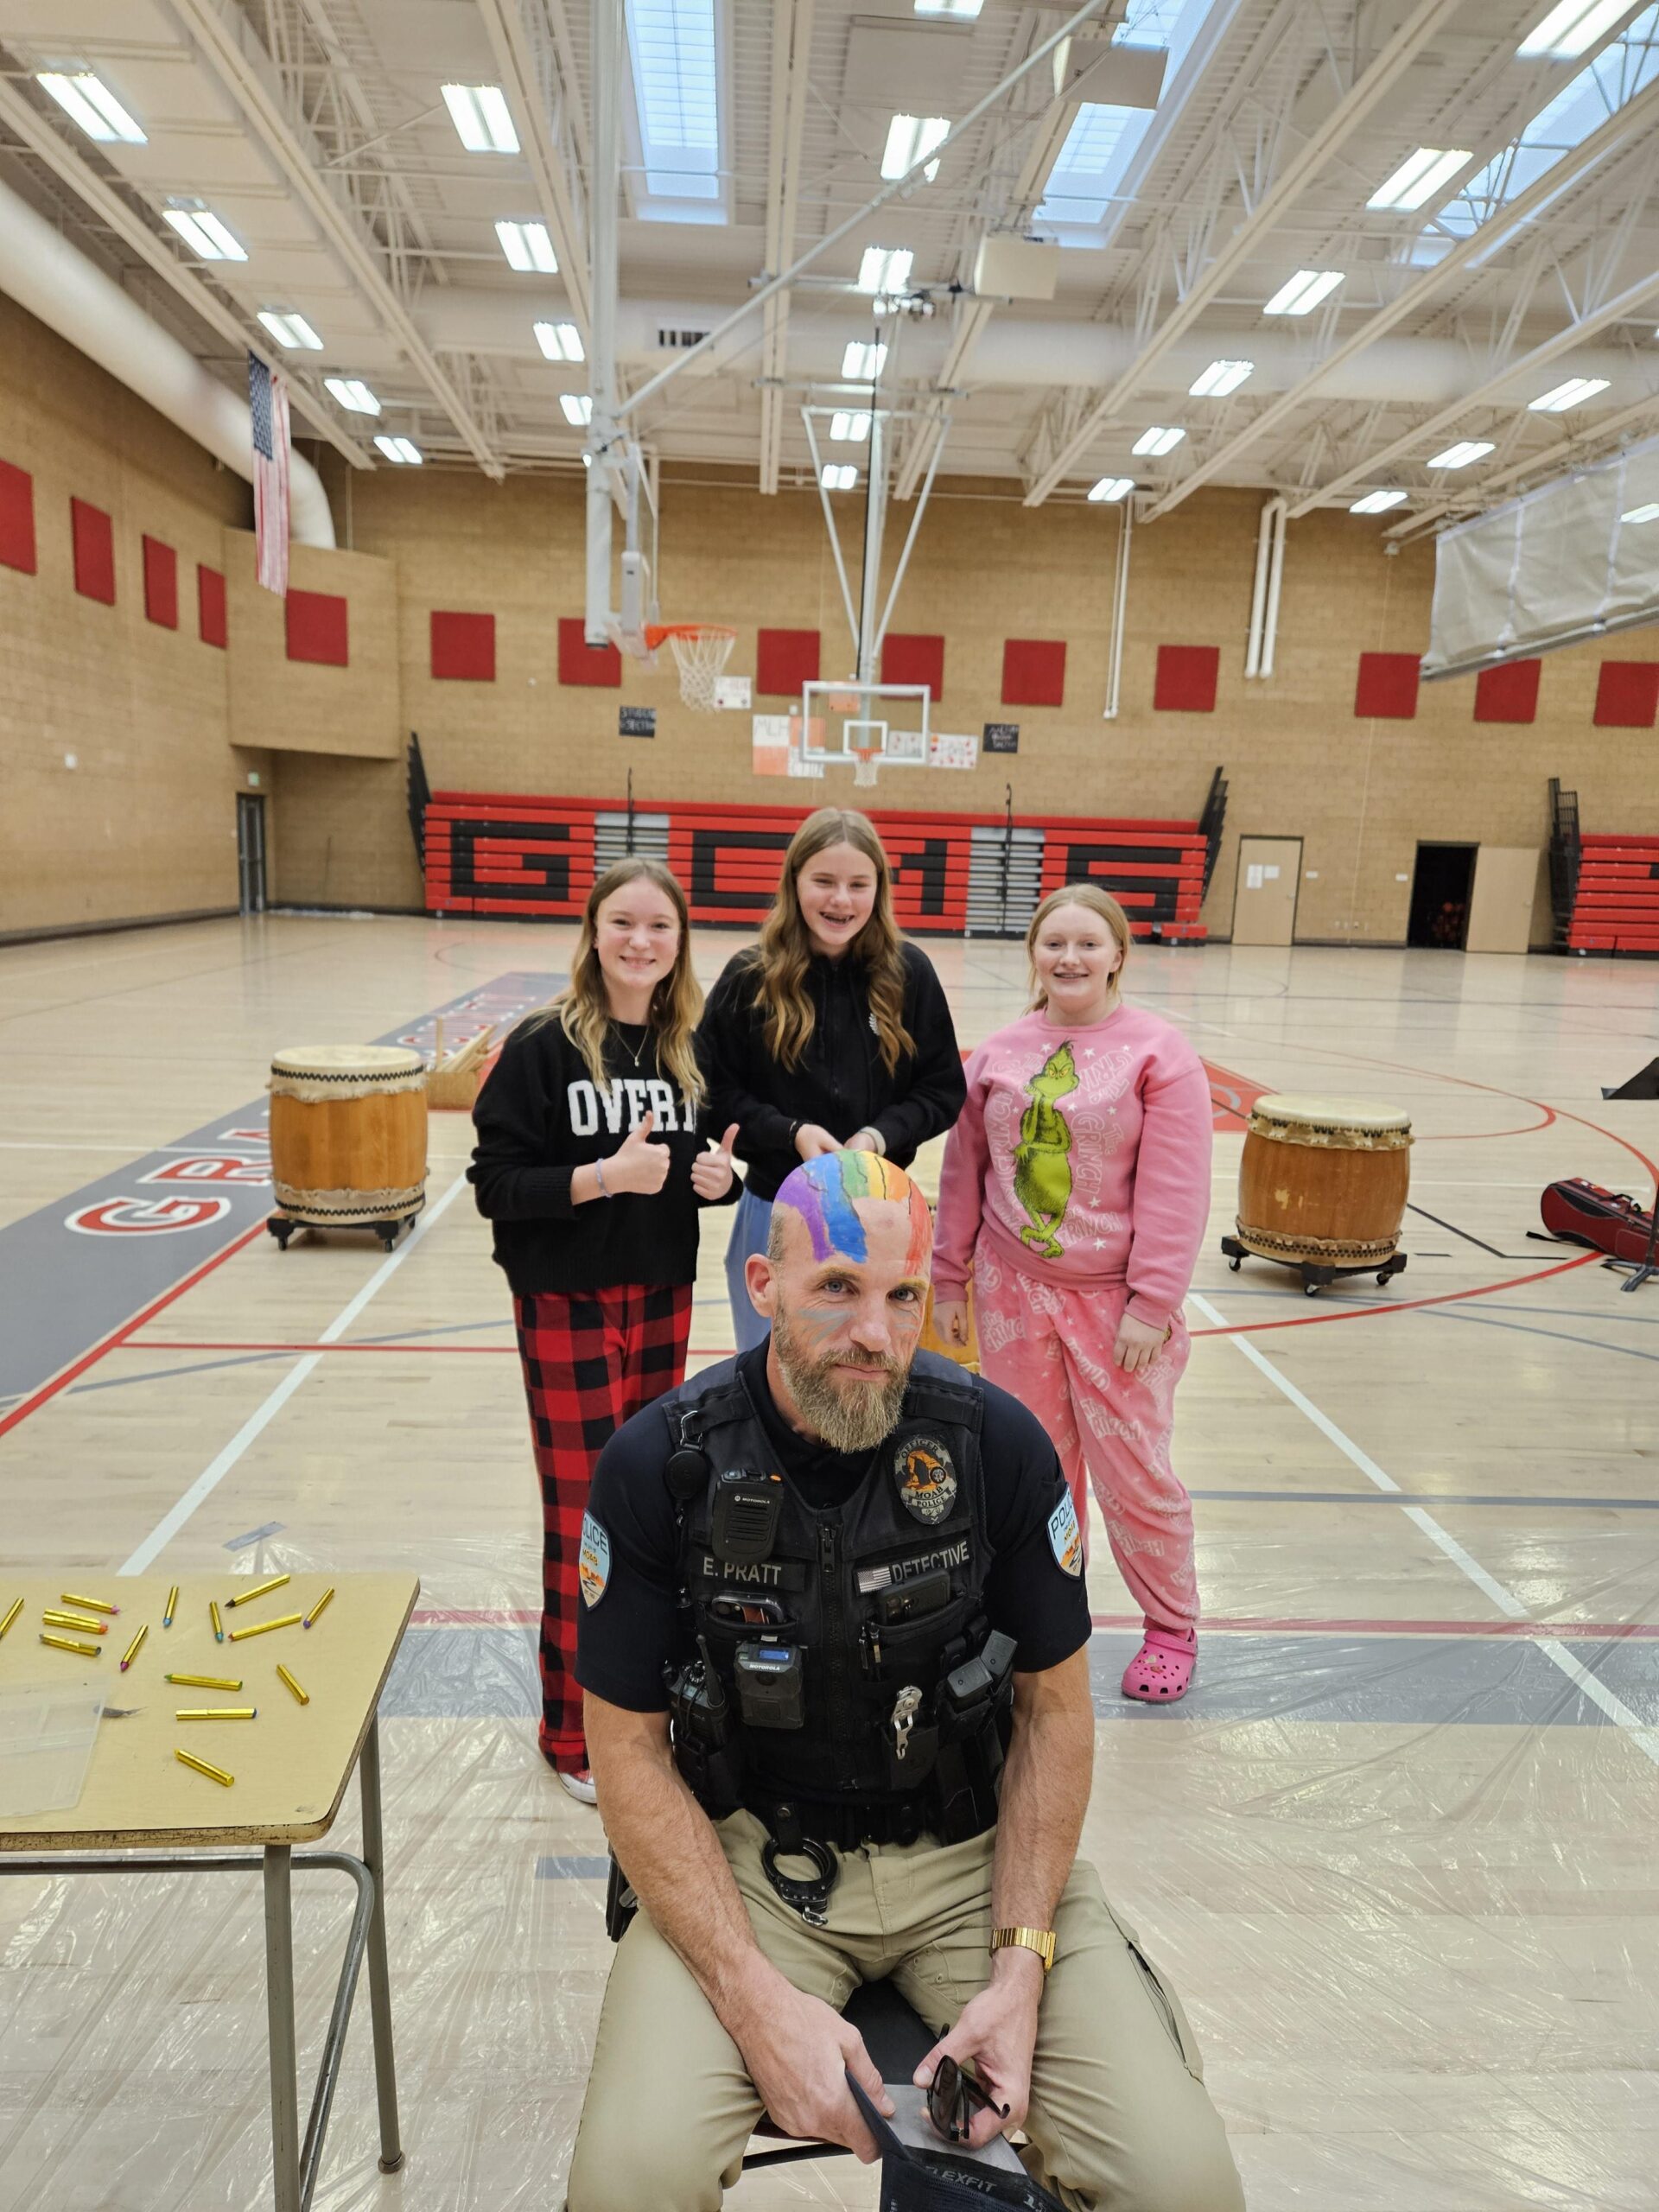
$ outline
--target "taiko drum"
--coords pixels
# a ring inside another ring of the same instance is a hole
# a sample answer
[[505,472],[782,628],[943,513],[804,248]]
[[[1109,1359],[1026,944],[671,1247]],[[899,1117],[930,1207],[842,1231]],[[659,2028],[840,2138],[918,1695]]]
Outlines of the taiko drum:
[[428,1134],[425,1065],[417,1052],[402,1047],[364,1046],[284,1048],[271,1063],[270,1129],[273,1182],[277,1205],[291,1220],[316,1226],[359,1226],[408,1217],[424,1205]]
[[1268,1095],[1257,1100],[1249,1115],[1240,1171],[1237,1237],[1248,1250],[1260,1256],[1285,1262],[1360,1268],[1390,1259],[1398,1243],[1409,1185],[1410,1121],[1405,1112],[1374,1103],[1310,1096]]

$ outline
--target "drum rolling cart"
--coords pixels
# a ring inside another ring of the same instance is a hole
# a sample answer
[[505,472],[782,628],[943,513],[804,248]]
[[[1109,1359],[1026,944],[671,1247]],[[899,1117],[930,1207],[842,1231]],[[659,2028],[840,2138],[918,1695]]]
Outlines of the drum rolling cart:
[[1353,1265],[1338,1265],[1257,1253],[1229,1234],[1220,1239],[1220,1249],[1229,1262],[1231,1271],[1238,1273],[1246,1256],[1268,1259],[1272,1263],[1292,1268],[1300,1273],[1305,1294],[1313,1297],[1335,1280],[1373,1274],[1378,1287],[1385,1287],[1392,1277],[1405,1271],[1408,1264],[1408,1255],[1396,1251],[1379,1266],[1373,1261]]

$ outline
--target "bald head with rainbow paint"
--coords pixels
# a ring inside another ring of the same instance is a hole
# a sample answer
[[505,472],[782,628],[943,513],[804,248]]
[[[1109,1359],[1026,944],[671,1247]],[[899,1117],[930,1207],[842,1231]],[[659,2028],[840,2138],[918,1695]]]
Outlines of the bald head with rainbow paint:
[[931,1246],[931,1220],[923,1192],[905,1172],[871,1151],[842,1150],[806,1160],[785,1179],[774,1200],[766,1252],[748,1259],[745,1276],[753,1304],[771,1324],[766,1373],[775,1403],[793,1427],[843,1452],[869,1450],[884,1440],[897,1419],[925,1319]]

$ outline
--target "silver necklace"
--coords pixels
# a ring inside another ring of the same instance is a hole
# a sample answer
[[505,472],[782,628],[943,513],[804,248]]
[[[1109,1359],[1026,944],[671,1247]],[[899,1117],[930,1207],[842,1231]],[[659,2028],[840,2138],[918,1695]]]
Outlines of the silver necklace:
[[632,1063],[637,1071],[640,1065],[644,1049],[650,1035],[649,1024],[645,1026],[639,1046],[636,1049],[628,1047],[626,1039],[621,1034],[620,1026],[613,1019],[612,1027],[625,1052],[630,1053]]

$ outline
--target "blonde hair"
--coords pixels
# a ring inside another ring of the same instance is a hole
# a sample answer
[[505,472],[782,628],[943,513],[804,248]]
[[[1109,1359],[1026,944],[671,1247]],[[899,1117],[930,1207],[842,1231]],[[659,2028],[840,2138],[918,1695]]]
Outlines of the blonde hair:
[[636,855],[617,861],[595,880],[586,902],[567,986],[550,1004],[531,1017],[531,1027],[555,1019],[580,1052],[596,1086],[603,1087],[609,1079],[603,1051],[613,1020],[596,947],[597,918],[602,904],[629,884],[644,879],[663,893],[675,908],[680,938],[673,968],[653,988],[646,1025],[656,1035],[658,1060],[695,1109],[702,1104],[704,1085],[691,1039],[702,1011],[703,995],[691,967],[689,913],[683,892],[675,875],[658,860]]
[[803,822],[786,849],[779,887],[751,961],[758,980],[756,1002],[766,1012],[767,1051],[782,1067],[791,1071],[798,1065],[815,1026],[815,1009],[804,982],[814,947],[798,897],[798,880],[801,869],[823,850],[845,843],[871,863],[876,880],[872,913],[847,951],[865,970],[869,1006],[884,1065],[891,1077],[915,1046],[902,1020],[905,986],[903,941],[894,918],[890,863],[873,824],[862,812],[825,806]]
[[1122,955],[1111,980],[1109,998],[1114,1001],[1119,997],[1132,940],[1129,920],[1117,900],[1094,881],[1065,884],[1046,896],[1039,904],[1028,927],[1026,942],[1032,988],[1031,1011],[1041,1011],[1047,1004],[1047,995],[1039,983],[1035,968],[1034,950],[1039,935],[1049,917],[1061,906],[1077,905],[1095,913],[1108,925]]

